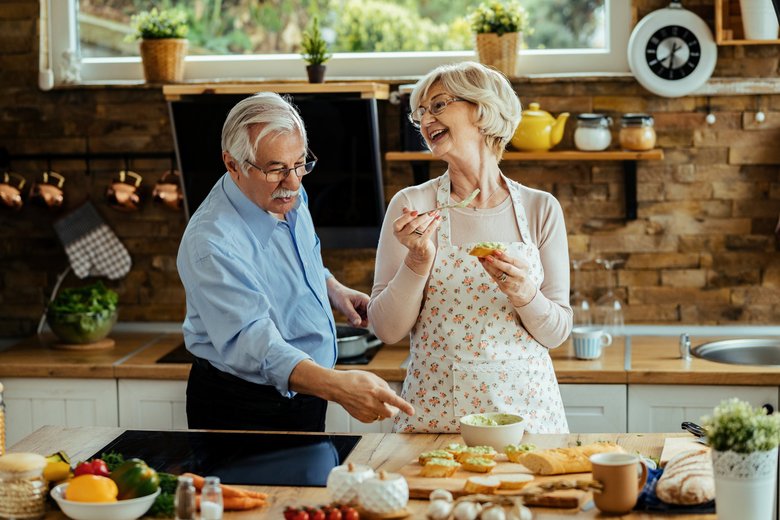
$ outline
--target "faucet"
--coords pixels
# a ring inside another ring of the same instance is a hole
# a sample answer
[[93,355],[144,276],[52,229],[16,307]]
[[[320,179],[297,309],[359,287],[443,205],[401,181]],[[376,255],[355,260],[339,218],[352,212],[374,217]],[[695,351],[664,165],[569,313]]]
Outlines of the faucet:
[[686,361],[691,359],[691,342],[688,333],[681,333],[679,341],[679,350],[681,359],[686,360]]

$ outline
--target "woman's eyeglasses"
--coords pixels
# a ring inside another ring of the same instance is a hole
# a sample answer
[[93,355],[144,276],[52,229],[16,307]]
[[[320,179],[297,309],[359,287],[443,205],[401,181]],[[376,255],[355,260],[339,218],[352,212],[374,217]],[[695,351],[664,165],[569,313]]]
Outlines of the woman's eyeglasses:
[[282,181],[287,178],[290,173],[294,171],[298,178],[302,178],[305,175],[311,173],[318,159],[313,153],[309,153],[308,156],[309,160],[305,163],[291,168],[278,168],[270,170],[266,170],[245,159],[245,162],[265,175],[267,181],[273,183],[277,183]]
[[437,95],[439,96],[434,97],[428,107],[421,106],[411,112],[411,118],[414,124],[418,126],[426,112],[428,112],[435,116],[441,114],[449,104],[454,102],[465,101],[464,99],[453,97],[448,97],[444,94]]

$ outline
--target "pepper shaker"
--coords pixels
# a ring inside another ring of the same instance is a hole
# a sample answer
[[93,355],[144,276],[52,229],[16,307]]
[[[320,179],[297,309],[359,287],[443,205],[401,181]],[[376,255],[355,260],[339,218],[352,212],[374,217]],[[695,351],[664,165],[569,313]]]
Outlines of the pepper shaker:
[[196,516],[196,491],[194,486],[192,477],[184,476],[178,476],[178,484],[174,500],[175,512],[175,516],[176,520],[195,520]]

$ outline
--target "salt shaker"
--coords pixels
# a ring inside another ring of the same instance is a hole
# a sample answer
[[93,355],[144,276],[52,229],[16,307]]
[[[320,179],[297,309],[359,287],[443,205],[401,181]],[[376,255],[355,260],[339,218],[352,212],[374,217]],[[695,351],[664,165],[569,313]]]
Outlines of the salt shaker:
[[223,516],[223,497],[219,477],[213,476],[207,476],[202,491],[200,507],[201,511],[201,520],[221,520]]
[[195,520],[196,516],[196,491],[194,486],[192,477],[182,476],[178,476],[178,484],[174,500],[175,512],[175,516],[176,520]]

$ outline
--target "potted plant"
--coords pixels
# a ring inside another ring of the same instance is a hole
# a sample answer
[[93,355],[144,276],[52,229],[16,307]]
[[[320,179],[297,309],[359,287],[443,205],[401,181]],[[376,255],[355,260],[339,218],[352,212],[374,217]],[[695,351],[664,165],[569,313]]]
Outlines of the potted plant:
[[315,16],[312,20],[310,28],[303,33],[302,46],[302,58],[308,64],[306,68],[310,83],[323,83],[326,69],[324,63],[332,57],[327,51],[327,43],[323,38],[320,30],[319,19]]
[[716,490],[716,511],[719,519],[750,518],[754,520],[768,520],[775,517],[772,510],[780,439],[780,415],[767,413],[763,408],[754,408],[748,403],[734,398],[723,402],[714,409],[714,415],[702,418],[708,443],[711,447]]
[[472,29],[476,34],[476,48],[479,61],[500,71],[509,77],[516,75],[517,56],[522,43],[522,32],[527,29],[528,17],[527,13],[517,0],[489,0],[478,5],[469,15],[469,21]]
[[161,83],[182,82],[184,72],[184,62],[187,51],[188,42],[186,38],[188,30],[186,13],[178,9],[161,9],[153,8],[148,11],[144,11],[131,17],[131,24],[135,32],[134,38],[141,40],[140,49],[146,81],[152,83]]

